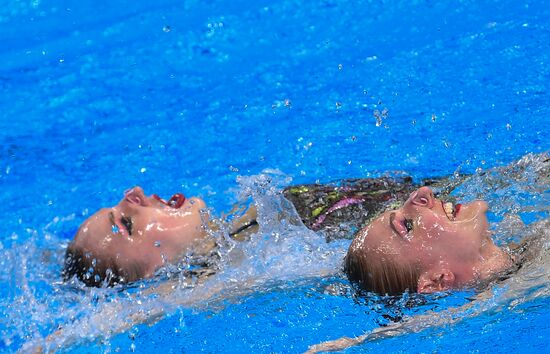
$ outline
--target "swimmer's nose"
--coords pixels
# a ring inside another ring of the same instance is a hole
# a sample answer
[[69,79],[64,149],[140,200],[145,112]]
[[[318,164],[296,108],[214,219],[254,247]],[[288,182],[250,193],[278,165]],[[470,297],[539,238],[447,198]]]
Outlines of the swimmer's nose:
[[144,206],[148,206],[150,203],[149,204],[149,199],[146,197],[142,188],[138,186],[129,189],[125,191],[124,196],[124,200],[132,204]]
[[421,187],[410,195],[409,200],[413,205],[426,207],[432,209],[435,203],[435,198],[432,190],[428,187],[425,186]]

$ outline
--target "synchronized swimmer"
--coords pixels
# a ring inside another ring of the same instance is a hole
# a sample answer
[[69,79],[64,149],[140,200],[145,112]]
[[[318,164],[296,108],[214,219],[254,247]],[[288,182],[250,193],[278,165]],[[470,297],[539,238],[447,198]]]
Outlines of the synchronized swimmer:
[[[345,258],[344,269],[350,280],[364,289],[382,294],[394,294],[406,291],[425,293],[472,286],[512,269],[519,259],[494,244],[488,229],[487,203],[479,200],[469,203],[455,204],[436,198],[431,188],[425,185],[419,187],[406,178],[353,179],[337,186],[304,185],[286,188],[284,194],[297,210],[304,224],[310,228],[335,237],[338,225],[344,224],[346,218],[360,215],[354,226],[370,221],[356,233]],[[125,192],[123,199],[115,207],[101,209],[83,223],[67,249],[64,273],[66,279],[75,275],[87,285],[97,286],[131,282],[152,276],[163,265],[181,260],[182,255],[191,253],[207,258],[217,246],[206,230],[217,227],[211,220],[204,201],[199,198],[185,198],[180,192],[166,201],[156,195],[146,196],[142,188],[134,187]],[[249,208],[247,212],[232,221],[230,235],[235,238],[245,231],[251,232],[257,224],[254,208]],[[397,204],[401,207],[383,211],[389,206]],[[422,184],[433,184],[435,180],[427,180]],[[318,207],[321,200],[330,202]]]

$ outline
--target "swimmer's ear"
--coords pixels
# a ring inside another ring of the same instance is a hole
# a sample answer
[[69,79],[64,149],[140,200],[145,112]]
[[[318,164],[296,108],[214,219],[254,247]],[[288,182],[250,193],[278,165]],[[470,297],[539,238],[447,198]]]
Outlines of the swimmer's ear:
[[454,287],[455,281],[455,276],[453,272],[447,269],[443,268],[438,268],[422,273],[419,278],[417,284],[417,293],[430,293],[443,291],[448,290]]

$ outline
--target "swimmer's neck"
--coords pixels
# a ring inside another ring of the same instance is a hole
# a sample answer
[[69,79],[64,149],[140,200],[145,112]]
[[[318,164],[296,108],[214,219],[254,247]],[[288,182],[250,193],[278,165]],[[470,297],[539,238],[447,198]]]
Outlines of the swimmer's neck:
[[478,280],[484,281],[492,278],[496,275],[503,273],[515,266],[516,262],[513,256],[501,248],[493,244],[485,249],[478,263],[474,268],[477,275]]

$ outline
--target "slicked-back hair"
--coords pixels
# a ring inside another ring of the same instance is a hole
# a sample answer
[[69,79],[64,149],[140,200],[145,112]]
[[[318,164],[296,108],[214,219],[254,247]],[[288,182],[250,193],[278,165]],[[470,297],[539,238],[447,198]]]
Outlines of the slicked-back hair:
[[378,257],[370,259],[367,252],[361,247],[350,247],[344,261],[344,269],[349,279],[363,289],[381,294],[398,294],[407,291],[416,292],[420,272],[415,265],[403,266],[399,265],[390,257]]
[[142,270],[138,263],[136,263],[128,269],[124,269],[119,266],[114,258],[108,257],[100,257],[84,250],[80,247],[75,246],[71,241],[66,251],[64,264],[64,268],[62,272],[62,276],[65,281],[70,280],[74,275],[87,286],[95,287],[112,286],[118,284],[131,282],[141,278]]

